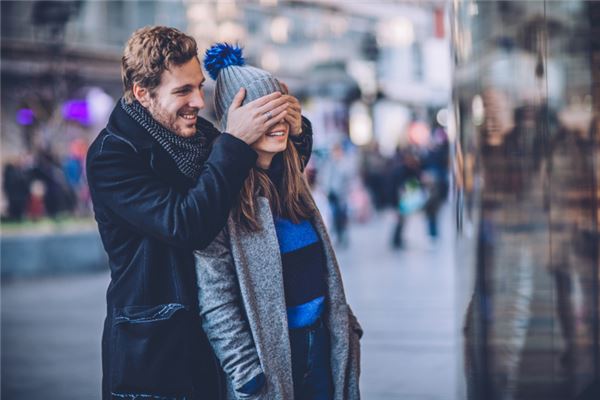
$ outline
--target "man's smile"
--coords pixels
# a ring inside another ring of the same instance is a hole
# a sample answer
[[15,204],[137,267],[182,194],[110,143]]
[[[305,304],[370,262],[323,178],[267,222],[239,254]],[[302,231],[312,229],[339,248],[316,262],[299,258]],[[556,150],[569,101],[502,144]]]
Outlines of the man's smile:
[[187,120],[192,121],[196,119],[197,117],[197,110],[190,110],[192,111],[188,111],[179,113],[179,116]]

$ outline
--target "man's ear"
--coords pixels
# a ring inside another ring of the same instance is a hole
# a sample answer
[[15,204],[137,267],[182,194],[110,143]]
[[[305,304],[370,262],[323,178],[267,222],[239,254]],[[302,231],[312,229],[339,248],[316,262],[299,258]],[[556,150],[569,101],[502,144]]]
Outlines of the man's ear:
[[137,84],[134,84],[132,90],[134,96],[139,103],[147,109],[150,105],[150,95],[149,91],[145,88],[144,88]]

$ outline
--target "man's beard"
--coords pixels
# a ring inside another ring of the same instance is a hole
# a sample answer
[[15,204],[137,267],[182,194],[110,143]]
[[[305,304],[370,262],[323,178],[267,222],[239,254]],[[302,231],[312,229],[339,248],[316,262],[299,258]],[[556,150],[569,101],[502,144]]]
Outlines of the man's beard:
[[168,130],[177,135],[181,136],[180,129],[176,125],[177,118],[177,114],[173,115],[168,112],[161,107],[158,102],[153,99],[150,103],[148,110],[152,117],[161,125]]

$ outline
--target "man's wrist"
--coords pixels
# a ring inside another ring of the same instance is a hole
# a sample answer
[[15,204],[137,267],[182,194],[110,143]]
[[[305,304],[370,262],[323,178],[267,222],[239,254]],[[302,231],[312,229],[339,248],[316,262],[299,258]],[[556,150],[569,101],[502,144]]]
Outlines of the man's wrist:
[[251,144],[247,142],[247,140],[240,135],[232,133],[226,130],[227,131],[223,131],[222,133],[235,138],[239,140],[240,141],[244,142],[245,144],[249,146]]
[[240,138],[228,132],[224,131],[225,132],[222,132],[220,136],[225,136],[224,140],[229,143],[232,143],[232,145],[239,149],[244,148],[246,148],[245,152],[251,154],[255,156],[257,155],[256,151],[249,146],[251,145],[247,143],[247,142]]

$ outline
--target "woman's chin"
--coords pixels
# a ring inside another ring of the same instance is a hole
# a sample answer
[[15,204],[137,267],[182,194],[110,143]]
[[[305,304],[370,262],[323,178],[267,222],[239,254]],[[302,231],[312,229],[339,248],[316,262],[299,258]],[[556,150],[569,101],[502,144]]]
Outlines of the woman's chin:
[[274,155],[282,152],[286,150],[287,146],[286,143],[281,144],[268,146],[266,146],[262,149],[259,149],[265,153],[268,153]]

